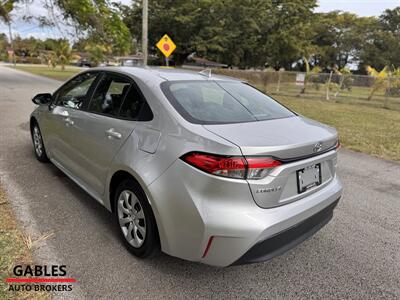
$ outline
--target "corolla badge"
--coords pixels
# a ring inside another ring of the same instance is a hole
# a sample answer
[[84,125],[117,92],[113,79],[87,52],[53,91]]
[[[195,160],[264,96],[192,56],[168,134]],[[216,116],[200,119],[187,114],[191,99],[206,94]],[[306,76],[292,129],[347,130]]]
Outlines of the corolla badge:
[[320,152],[322,150],[322,146],[323,146],[322,142],[317,142],[319,143],[316,143],[313,149],[313,152],[316,153]]
[[283,188],[280,186],[276,186],[278,187],[265,188],[261,188],[256,191],[256,193],[264,193],[277,192],[281,190]]

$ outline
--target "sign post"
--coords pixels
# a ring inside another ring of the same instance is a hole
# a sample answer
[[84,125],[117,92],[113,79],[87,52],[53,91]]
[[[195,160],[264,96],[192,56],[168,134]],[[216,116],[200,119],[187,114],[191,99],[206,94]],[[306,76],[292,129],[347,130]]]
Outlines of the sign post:
[[296,85],[299,86],[304,86],[305,84],[306,74],[302,73],[297,73],[296,76]]
[[175,51],[176,47],[175,43],[172,40],[166,33],[159,41],[156,45],[157,47],[163,54],[165,56],[166,66],[169,66],[169,58],[171,54]]

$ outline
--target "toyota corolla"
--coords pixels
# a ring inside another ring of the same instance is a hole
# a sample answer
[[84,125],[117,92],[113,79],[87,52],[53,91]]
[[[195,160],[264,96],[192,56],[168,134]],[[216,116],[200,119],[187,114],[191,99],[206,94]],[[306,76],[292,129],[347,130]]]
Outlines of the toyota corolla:
[[35,153],[38,160],[44,162],[50,161],[111,212],[115,215],[122,239],[128,250],[138,257],[149,257],[160,251],[183,259],[219,266],[265,261],[292,248],[312,235],[331,220],[333,211],[341,196],[342,187],[336,175],[337,153],[339,143],[337,130],[297,114],[245,82],[227,77],[174,69],[117,67],[113,68],[97,68],[82,72],[64,84],[56,92],[36,95],[32,100],[38,106],[31,115],[30,125]]

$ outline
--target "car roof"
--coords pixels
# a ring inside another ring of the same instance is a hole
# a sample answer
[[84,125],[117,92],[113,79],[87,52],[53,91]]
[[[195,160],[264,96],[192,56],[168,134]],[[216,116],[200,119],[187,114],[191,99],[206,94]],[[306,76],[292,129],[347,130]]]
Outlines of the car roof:
[[119,67],[104,67],[89,69],[94,70],[110,71],[139,77],[144,80],[148,79],[148,80],[171,81],[190,80],[205,81],[209,80],[230,81],[240,81],[238,79],[226,76],[218,75],[213,74],[211,69],[211,76],[209,76],[209,70],[203,71],[197,71],[167,67]]

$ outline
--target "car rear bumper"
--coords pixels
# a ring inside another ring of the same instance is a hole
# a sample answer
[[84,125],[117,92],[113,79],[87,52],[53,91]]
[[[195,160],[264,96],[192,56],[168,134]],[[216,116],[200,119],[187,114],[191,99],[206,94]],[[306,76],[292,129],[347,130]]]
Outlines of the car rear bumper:
[[[311,225],[300,226],[298,231],[294,231],[295,227],[323,211],[328,210],[333,210],[333,205],[342,195],[342,186],[336,175],[321,189],[299,200],[281,206],[270,208],[260,208],[255,202],[246,181],[223,178],[207,174],[178,159],[164,174],[148,187],[149,196],[156,218],[159,231],[162,250],[166,253],[177,257],[210,265],[223,267],[238,263],[262,260],[263,254],[280,254],[276,250],[284,251],[297,244],[314,233],[330,220],[325,214],[326,222],[321,221],[319,228],[316,220],[312,219]],[[269,243],[267,241],[291,229],[292,236],[285,234],[286,240],[277,246],[266,249],[256,245]],[[295,233],[299,235],[297,242],[290,243],[290,238],[297,239]],[[258,250],[251,250],[259,247],[264,249]],[[309,232],[307,236],[303,230]],[[253,251],[257,252],[255,256]]]
[[236,265],[266,261],[284,253],[301,243],[313,235],[328,223],[333,218],[333,211],[337,205],[340,199],[338,199],[323,210],[298,224],[280,233],[256,244],[249,250],[238,260],[233,264]]
[[[224,228],[226,235],[220,234],[220,230],[215,230],[215,221],[210,224],[213,228],[213,231],[219,233],[214,235],[212,243],[206,257],[200,259],[201,262],[212,265],[219,266],[226,266],[234,264],[241,264],[267,260],[284,252],[294,247],[315,233],[321,228],[328,223],[332,216],[333,209],[341,195],[342,191],[342,187],[336,176],[325,188],[307,197],[292,203],[278,207],[269,209],[263,209],[259,208],[251,213],[233,218],[233,216],[220,216],[220,228]],[[237,224],[241,224],[241,229],[234,234],[231,229],[237,228]],[[211,229],[209,234],[212,235]],[[202,247],[206,247],[205,243]]]

